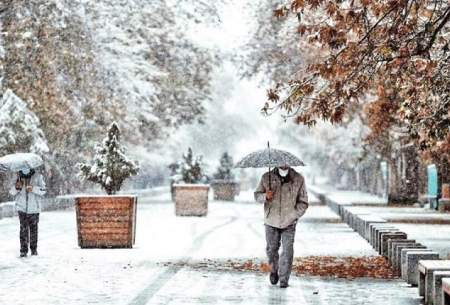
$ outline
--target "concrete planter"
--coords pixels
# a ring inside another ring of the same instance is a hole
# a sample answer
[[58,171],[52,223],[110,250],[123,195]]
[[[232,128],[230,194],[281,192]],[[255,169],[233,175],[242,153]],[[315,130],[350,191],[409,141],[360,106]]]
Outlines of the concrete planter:
[[209,185],[199,184],[174,184],[174,190],[175,212],[176,216],[206,216],[208,211],[208,199]]
[[220,180],[216,180],[210,185],[213,189],[214,193],[214,199],[217,200],[230,201],[234,201],[236,195],[238,191],[238,183],[237,183],[233,181]]
[[136,196],[118,195],[113,196],[81,196],[75,198],[75,202],[78,234],[78,245],[82,248],[131,248],[135,242],[137,198]]

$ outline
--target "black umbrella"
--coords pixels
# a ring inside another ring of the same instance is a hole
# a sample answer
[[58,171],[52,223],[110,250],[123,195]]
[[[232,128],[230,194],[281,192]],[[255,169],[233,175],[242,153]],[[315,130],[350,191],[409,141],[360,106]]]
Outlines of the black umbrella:
[[291,153],[286,151],[275,149],[270,149],[270,143],[268,142],[266,149],[257,151],[250,154],[246,156],[235,165],[236,168],[259,168],[268,167],[270,172],[270,167],[277,167],[288,166],[292,167],[301,166],[305,166],[304,162],[297,157]]

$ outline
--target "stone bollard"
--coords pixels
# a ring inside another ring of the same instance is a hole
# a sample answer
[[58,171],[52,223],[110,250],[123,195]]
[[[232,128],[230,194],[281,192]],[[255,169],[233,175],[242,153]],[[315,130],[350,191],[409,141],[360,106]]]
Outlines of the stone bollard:
[[[405,260],[405,269],[404,269],[406,277],[406,282],[414,287],[418,286],[419,282],[419,261],[424,260],[435,260],[439,259],[439,253],[432,251],[421,251],[415,250],[417,251],[410,251],[406,253]],[[403,269],[402,271],[402,278],[403,276]],[[402,265],[403,267],[403,262]]]
[[434,273],[438,271],[450,271],[450,260],[430,260],[421,260],[418,265],[419,277],[419,295],[425,297],[425,304],[432,304],[433,300]]
[[401,273],[401,251],[404,249],[411,250],[427,250],[426,246],[423,245],[419,243],[413,243],[411,244],[400,244],[395,247],[394,250],[393,266],[395,271],[399,274]]
[[407,254],[410,252],[424,252],[428,253],[433,252],[431,249],[425,248],[403,248],[400,252],[400,261],[399,259],[400,267],[400,272],[401,278],[405,281],[407,281],[408,280],[407,275]]
[[352,203],[339,203],[338,205],[338,209],[339,213],[337,214],[341,217],[342,221],[344,218],[344,214],[346,207],[351,206],[352,206]]
[[415,240],[409,239],[389,239],[388,242],[388,248],[387,257],[392,266],[393,265],[394,259],[394,254],[395,246],[401,244],[415,244],[416,242]]
[[443,303],[442,292],[442,280],[445,278],[450,278],[450,271],[437,271],[433,273],[433,282],[432,292],[433,294],[431,303],[436,305],[440,305]]
[[362,231],[364,220],[365,218],[370,217],[371,217],[371,215],[366,213],[357,213],[355,219],[354,223],[354,227],[355,231],[356,231],[361,235],[359,236],[363,236],[363,231]]
[[359,230],[361,221],[361,217],[366,215],[368,214],[356,214],[354,218],[353,226],[355,231],[358,233],[360,233]]
[[391,233],[398,232],[400,231],[396,228],[393,228],[389,229],[376,229],[375,245],[374,248],[380,255],[381,253],[381,239],[382,233]]
[[386,220],[383,219],[379,217],[375,216],[371,214],[366,214],[368,215],[358,215],[357,228],[358,233],[364,238],[367,240],[371,239],[370,238],[369,229],[369,225],[372,223],[386,223]]
[[442,292],[441,296],[442,300],[442,305],[450,305],[450,278],[444,278],[442,282]]
[[380,223],[369,224],[370,229],[369,238],[369,242],[374,249],[375,245],[375,241],[376,233],[376,229],[387,228],[395,229],[392,225],[385,223],[378,224]]
[[343,207],[343,221],[350,226],[350,219],[352,215],[351,208],[351,206],[347,206]]
[[374,249],[376,248],[376,244],[377,232],[380,230],[391,230],[395,231],[396,229],[397,231],[399,230],[389,224],[374,224],[369,227],[371,227],[370,238],[370,243]]
[[337,214],[339,213],[338,204],[338,203],[334,201],[329,199],[330,198],[326,198],[326,203],[330,208],[332,210]]
[[349,218],[349,226],[355,231],[357,231],[357,227],[359,219],[359,216],[364,215],[369,215],[366,213],[352,213]]
[[370,242],[370,225],[373,224],[385,224],[388,222],[385,220],[380,218],[378,219],[377,220],[375,216],[373,219],[367,220],[364,223],[364,238],[368,241]]
[[401,240],[399,239],[406,240],[407,238],[407,234],[403,232],[397,232],[389,233],[391,232],[387,233],[381,233],[380,238],[380,243],[379,248],[378,250],[381,255],[387,258],[388,256],[388,241],[391,240]]

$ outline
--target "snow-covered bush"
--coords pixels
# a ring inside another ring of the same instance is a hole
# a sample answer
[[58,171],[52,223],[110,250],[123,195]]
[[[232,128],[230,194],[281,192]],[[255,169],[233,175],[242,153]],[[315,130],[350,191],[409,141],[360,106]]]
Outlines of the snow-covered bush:
[[232,172],[233,166],[234,166],[232,157],[226,152],[221,156],[220,160],[220,164],[218,168],[217,167],[217,171],[214,175],[214,179],[226,180],[230,181],[234,180],[234,175]]
[[95,183],[99,183],[108,195],[114,194],[119,191],[124,181],[128,178],[137,174],[139,170],[137,162],[129,160],[125,153],[125,148],[122,147],[120,143],[120,131],[117,123],[113,123],[110,127],[108,132],[108,136],[103,140],[102,144],[97,146],[93,165],[84,164],[80,164],[80,174],[83,178]]
[[191,148],[189,148],[187,153],[183,155],[183,159],[180,163],[180,169],[181,179],[184,183],[191,184],[197,184],[206,182],[207,178],[204,174],[202,169],[203,165],[202,156],[198,156],[194,157],[193,153]]
[[0,101],[0,155],[18,152],[33,152],[39,154],[49,153],[49,149],[46,138],[43,131],[40,128],[40,122],[38,117],[31,110],[27,108],[27,104],[16,95],[12,91],[8,89],[3,95]]

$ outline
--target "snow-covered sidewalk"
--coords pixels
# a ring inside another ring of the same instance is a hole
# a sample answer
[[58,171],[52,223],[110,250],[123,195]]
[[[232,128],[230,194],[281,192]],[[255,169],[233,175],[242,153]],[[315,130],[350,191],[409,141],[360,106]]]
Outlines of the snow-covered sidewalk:
[[353,213],[371,214],[384,219],[402,231],[408,234],[410,239],[414,239],[440,254],[441,258],[450,258],[450,213],[441,213],[435,210],[425,207],[409,206],[387,206],[383,198],[369,194],[356,191],[341,191],[335,190],[327,185],[315,185],[308,188],[313,192],[318,195],[324,196],[332,201],[342,204],[351,203],[351,207],[345,207]]
[[[353,281],[327,278],[292,276],[290,288],[283,291],[269,284],[266,274],[249,272],[202,270],[163,263],[168,262],[194,262],[207,259],[218,260],[248,259],[265,260],[265,246],[262,208],[259,204],[214,202],[210,203],[209,214],[206,218],[184,217],[175,217],[173,204],[167,202],[167,195],[160,197],[162,204],[153,199],[147,203],[143,199],[138,210],[136,246],[132,249],[103,249],[81,250],[77,245],[75,214],[73,210],[42,213],[40,226],[39,257],[18,258],[19,241],[18,236],[18,218],[0,219],[1,260],[0,265],[0,303],[20,305],[91,304],[210,304],[382,304],[388,294],[392,304],[418,304],[416,289],[406,289],[401,281],[393,280],[358,279]],[[341,223],[335,214],[325,206],[312,206],[297,227],[295,256],[355,256],[376,255],[369,245],[345,224]]]
[[387,198],[385,198],[371,194],[359,191],[352,191],[338,190],[334,189],[329,186],[325,185],[311,185],[307,188],[314,194],[320,194],[324,195],[331,200],[340,203],[362,204],[365,205],[387,205]]

